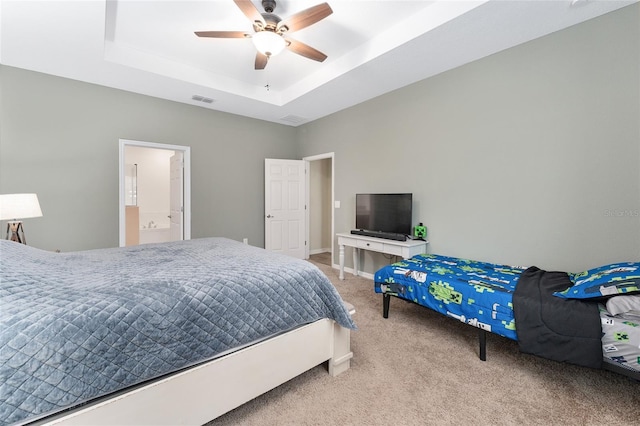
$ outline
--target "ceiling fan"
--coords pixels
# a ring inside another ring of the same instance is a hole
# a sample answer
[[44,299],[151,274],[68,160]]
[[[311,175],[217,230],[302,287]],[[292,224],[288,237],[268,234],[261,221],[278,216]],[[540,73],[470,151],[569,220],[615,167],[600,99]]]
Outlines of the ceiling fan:
[[224,38],[251,38],[258,51],[255,60],[255,70],[261,70],[265,68],[270,57],[274,56],[285,48],[295,53],[313,60],[321,62],[328,58],[325,54],[306,44],[288,37],[289,33],[305,28],[323,19],[333,13],[331,7],[326,3],[316,5],[295,14],[286,19],[282,19],[273,13],[276,7],[276,0],[262,0],[262,5],[266,13],[261,13],[254,5],[251,0],[234,0],[235,3],[253,24],[254,34],[238,31],[196,31],[195,34],[199,37]]

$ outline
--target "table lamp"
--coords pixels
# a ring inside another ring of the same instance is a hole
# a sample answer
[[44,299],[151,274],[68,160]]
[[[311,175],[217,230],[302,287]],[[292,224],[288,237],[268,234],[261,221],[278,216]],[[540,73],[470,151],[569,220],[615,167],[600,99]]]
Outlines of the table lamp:
[[0,194],[0,220],[8,220],[6,238],[26,245],[26,241],[21,219],[37,217],[43,216],[36,194]]

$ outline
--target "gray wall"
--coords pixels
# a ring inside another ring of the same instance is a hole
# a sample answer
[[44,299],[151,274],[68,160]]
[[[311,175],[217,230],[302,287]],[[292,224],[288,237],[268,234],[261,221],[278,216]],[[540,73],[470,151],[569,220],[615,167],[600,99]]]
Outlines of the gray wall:
[[[337,233],[355,228],[355,194],[359,192],[414,192],[414,222],[424,222],[428,228],[429,252],[503,263],[538,266],[542,268],[576,271],[614,261],[640,259],[640,57],[639,4],[634,5],[613,13],[452,70],[298,128],[297,138],[303,156],[335,151],[336,200],[341,200],[341,208],[335,211]],[[363,255],[364,271],[371,273],[389,261],[381,255]],[[351,266],[351,255],[347,254],[347,266]],[[333,258],[337,263],[337,246]]]
[[34,192],[38,194],[44,217],[25,220],[24,225],[29,245],[49,250],[59,249],[65,251],[118,246],[118,140],[125,139],[190,146],[192,159],[192,237],[225,236],[238,240],[248,236],[250,244],[264,247],[264,158],[297,158],[294,128],[66,79],[0,65],[0,193]]
[[[640,58],[639,3],[610,14],[442,74],[296,129],[0,65],[0,192],[37,192],[45,217],[24,221],[29,243],[40,248],[70,250],[114,246],[118,244],[118,138],[192,146],[192,237],[220,235],[238,239],[248,237],[252,245],[263,246],[263,158],[299,158],[335,151],[335,189],[342,208],[335,210],[336,233],[354,228],[354,201],[356,192],[414,192],[414,221],[427,224],[431,252],[491,261],[576,271],[616,260],[640,260]],[[372,272],[389,261],[375,254],[363,257],[365,271]]]

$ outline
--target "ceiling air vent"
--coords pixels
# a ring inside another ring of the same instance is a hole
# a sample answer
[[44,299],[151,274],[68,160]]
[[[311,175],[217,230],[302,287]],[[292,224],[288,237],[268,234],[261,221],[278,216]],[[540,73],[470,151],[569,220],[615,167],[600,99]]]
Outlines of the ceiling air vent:
[[205,97],[198,95],[193,95],[192,98],[192,100],[210,104],[214,102],[214,100],[210,98]]
[[293,115],[288,115],[286,116],[281,118],[280,120],[292,124],[300,124],[308,120],[307,119],[307,118],[302,117]]

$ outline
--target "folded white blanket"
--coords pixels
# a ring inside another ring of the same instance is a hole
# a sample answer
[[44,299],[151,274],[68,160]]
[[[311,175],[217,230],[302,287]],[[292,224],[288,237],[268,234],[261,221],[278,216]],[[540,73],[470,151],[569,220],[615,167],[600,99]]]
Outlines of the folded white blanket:
[[606,308],[608,312],[612,315],[616,315],[623,314],[636,316],[640,317],[640,294],[636,295],[628,295],[616,296],[609,299],[606,304]]

